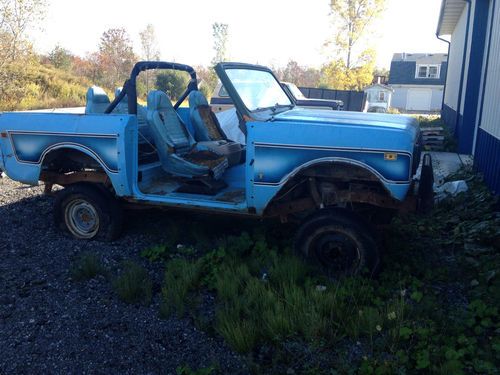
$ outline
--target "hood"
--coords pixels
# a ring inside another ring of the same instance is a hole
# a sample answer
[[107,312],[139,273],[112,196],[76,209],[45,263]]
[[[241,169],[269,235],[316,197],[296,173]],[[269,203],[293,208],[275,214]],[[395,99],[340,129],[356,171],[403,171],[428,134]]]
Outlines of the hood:
[[398,129],[412,134],[413,138],[417,135],[419,127],[417,119],[408,116],[388,114],[340,111],[330,111],[301,108],[292,109],[274,116],[274,121],[311,123],[321,125],[353,126],[351,125],[392,129]]

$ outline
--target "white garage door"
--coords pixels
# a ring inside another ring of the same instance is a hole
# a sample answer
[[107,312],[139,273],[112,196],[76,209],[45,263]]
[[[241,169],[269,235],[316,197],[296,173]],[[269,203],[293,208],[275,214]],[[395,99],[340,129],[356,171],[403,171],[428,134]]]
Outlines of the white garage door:
[[409,89],[407,99],[407,110],[414,111],[430,111],[431,108],[432,90],[428,89]]

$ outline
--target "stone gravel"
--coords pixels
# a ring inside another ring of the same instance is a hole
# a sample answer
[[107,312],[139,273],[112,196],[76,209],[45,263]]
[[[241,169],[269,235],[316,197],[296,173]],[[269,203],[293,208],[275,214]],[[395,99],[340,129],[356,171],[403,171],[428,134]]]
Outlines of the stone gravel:
[[[215,365],[221,373],[242,374],[249,372],[243,359],[229,349],[220,337],[213,337],[197,329],[191,320],[171,318],[166,320],[159,319],[160,291],[164,268],[159,264],[153,264],[140,257],[140,251],[160,242],[165,234],[162,217],[167,214],[148,211],[125,214],[126,226],[122,238],[112,243],[78,241],[62,235],[52,224],[52,197],[42,196],[42,187],[28,187],[5,178],[0,178],[0,374],[28,374],[49,373],[78,374],[82,373],[103,374],[175,374],[178,367],[187,366],[194,370]],[[103,277],[81,282],[72,280],[69,271],[75,259],[81,252],[91,252],[99,255],[107,268],[116,273],[124,260],[133,260],[145,266],[154,282],[154,296],[151,306],[130,305],[120,301],[113,290],[110,280]]]

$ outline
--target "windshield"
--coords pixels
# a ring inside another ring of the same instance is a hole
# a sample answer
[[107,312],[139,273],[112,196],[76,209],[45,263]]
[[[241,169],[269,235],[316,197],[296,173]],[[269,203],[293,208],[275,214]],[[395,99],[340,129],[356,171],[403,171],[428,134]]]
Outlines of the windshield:
[[286,84],[293,96],[297,99],[306,99],[306,98],[300,90],[295,84],[291,83],[288,83]]
[[252,111],[267,108],[282,106],[293,106],[290,100],[283,90],[279,83],[272,74],[266,71],[246,69],[227,69],[226,73],[232,84],[248,110]]

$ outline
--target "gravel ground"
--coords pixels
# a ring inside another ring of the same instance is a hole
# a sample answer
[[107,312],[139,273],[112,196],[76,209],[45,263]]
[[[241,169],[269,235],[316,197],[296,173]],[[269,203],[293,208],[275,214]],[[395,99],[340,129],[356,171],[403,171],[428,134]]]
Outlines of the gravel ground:
[[[140,258],[139,251],[162,241],[162,215],[148,211],[128,215],[124,235],[114,243],[83,242],[64,237],[52,224],[52,198],[43,196],[41,187],[27,187],[5,178],[0,179],[0,374],[68,373],[175,374],[178,367],[187,365],[192,369],[204,368],[216,364],[222,373],[240,374],[248,372],[242,359],[228,348],[220,338],[214,338],[198,330],[190,319],[159,320],[160,288],[163,269]],[[109,281],[103,277],[84,282],[71,281],[69,270],[75,258],[84,251],[97,252],[109,269],[116,270],[123,260],[134,260],[146,266],[155,284],[153,302],[149,307],[124,304],[118,299]]]

